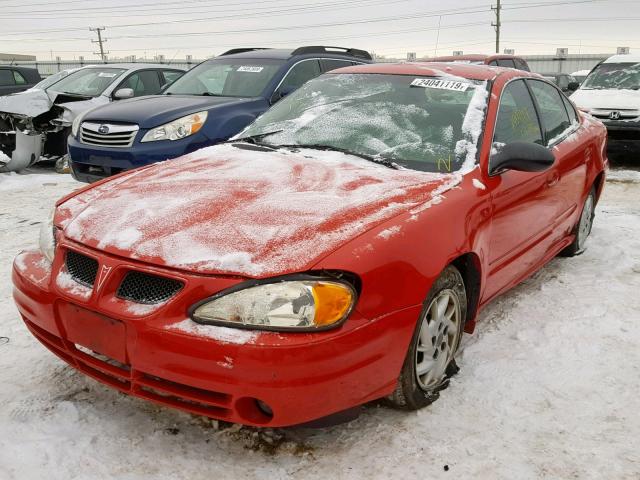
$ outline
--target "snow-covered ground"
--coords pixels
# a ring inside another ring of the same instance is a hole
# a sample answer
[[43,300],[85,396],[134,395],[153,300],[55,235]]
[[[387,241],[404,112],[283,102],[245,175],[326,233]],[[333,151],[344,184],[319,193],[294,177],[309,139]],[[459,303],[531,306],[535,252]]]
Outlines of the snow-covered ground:
[[542,271],[496,301],[483,312],[476,334],[466,337],[460,359],[461,372],[435,404],[417,413],[398,412],[379,405],[364,406],[359,420],[324,430],[257,430],[221,424],[160,407],[115,392],[72,370],[33,339],[23,326],[11,299],[10,264],[17,251],[35,244],[39,227],[54,200],[79,185],[66,176],[38,172],[28,175],[0,174],[0,338],[0,366],[0,479],[219,479],[344,478],[621,479],[640,479],[640,207],[640,173],[629,171],[614,172],[598,209],[592,238],[584,255],[570,259],[555,259]]

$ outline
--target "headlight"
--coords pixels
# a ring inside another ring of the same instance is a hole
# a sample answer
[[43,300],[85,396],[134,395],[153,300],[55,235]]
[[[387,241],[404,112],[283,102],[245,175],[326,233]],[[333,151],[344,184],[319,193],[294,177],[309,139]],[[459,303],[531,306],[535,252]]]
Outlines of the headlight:
[[55,206],[51,212],[47,221],[42,224],[39,236],[39,247],[41,251],[48,260],[52,263],[54,258],[56,245],[55,232],[55,228],[53,223],[55,212]]
[[304,279],[257,285],[219,295],[195,305],[192,309],[191,317],[196,322],[248,328],[279,330],[321,330],[337,325],[349,315],[356,301],[356,293],[351,285],[338,281],[326,279]]
[[201,129],[207,117],[207,112],[203,111],[186,116],[158,127],[152,129],[144,135],[141,142],[147,142],[163,140],[178,140],[194,134]]
[[79,129],[83,119],[84,115],[85,114],[80,114],[73,120],[71,128],[71,133],[74,138],[78,138]]

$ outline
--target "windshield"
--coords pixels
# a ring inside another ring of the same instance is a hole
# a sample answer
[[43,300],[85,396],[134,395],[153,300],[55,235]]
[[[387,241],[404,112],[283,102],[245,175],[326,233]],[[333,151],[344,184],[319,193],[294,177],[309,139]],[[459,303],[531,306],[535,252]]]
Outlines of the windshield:
[[235,138],[239,140],[250,137],[264,144],[275,146],[323,147],[394,163],[398,166],[423,171],[449,173],[475,164],[478,139],[482,130],[487,96],[487,83],[458,78],[371,74],[328,74],[311,81],[275,105]]
[[236,97],[255,97],[260,96],[284,62],[276,60],[226,59],[218,59],[197,65],[166,89],[164,94],[205,95]]
[[71,69],[69,70],[63,70],[47,77],[32,87],[33,89],[37,89],[44,90],[50,86],[56,83],[61,79],[67,76],[71,73],[78,69]]
[[602,63],[595,70],[588,75],[583,84],[582,89],[629,89],[636,90],[640,88],[640,63]]
[[113,68],[92,67],[79,70],[70,74],[61,80],[55,83],[55,87],[48,87],[57,92],[65,93],[75,95],[95,97],[101,95],[107,87],[113,83],[120,75],[126,71],[125,69]]

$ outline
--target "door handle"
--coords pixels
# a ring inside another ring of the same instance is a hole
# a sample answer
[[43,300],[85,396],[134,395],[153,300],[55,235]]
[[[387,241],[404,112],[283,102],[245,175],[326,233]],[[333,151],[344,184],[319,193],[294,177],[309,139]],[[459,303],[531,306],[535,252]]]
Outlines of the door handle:
[[559,174],[556,172],[555,172],[549,176],[546,183],[547,185],[547,187],[552,187],[558,183],[560,178]]

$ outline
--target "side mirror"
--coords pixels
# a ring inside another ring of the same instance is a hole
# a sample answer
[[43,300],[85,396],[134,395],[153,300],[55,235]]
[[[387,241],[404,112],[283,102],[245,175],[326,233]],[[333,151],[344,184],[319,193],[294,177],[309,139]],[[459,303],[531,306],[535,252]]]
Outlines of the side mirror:
[[568,91],[572,92],[576,91],[579,87],[580,85],[579,83],[574,81],[575,82],[569,82],[567,89]]
[[113,97],[118,100],[123,99],[133,98],[134,96],[134,90],[130,88],[121,88],[114,93]]
[[551,167],[555,161],[555,157],[549,149],[538,144],[526,142],[513,142],[500,147],[495,148],[499,151],[492,155],[490,163],[490,175],[497,174],[505,170],[512,170],[528,172],[536,172],[543,171]]

